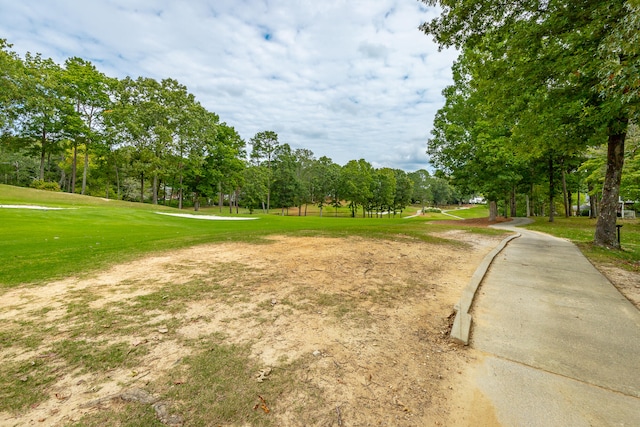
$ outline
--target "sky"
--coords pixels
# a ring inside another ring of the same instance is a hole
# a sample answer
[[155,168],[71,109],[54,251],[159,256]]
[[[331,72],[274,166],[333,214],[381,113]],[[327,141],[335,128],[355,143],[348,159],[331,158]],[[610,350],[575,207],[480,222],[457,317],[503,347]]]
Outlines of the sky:
[[325,155],[342,166],[350,160],[365,159],[377,168],[388,167],[412,171],[428,168],[426,145],[436,112],[445,103],[441,91],[452,82],[451,67],[458,53],[452,50],[438,51],[438,46],[417,27],[437,15],[438,11],[416,0],[0,0],[0,36],[13,45],[12,49],[22,57],[27,52],[38,53],[61,64],[72,56],[91,61],[100,71],[111,77],[148,77],[156,79],[173,78],[185,86],[205,108],[219,115],[221,121],[233,127],[247,143],[256,133],[267,130],[276,132],[280,143],[311,150],[317,159]]

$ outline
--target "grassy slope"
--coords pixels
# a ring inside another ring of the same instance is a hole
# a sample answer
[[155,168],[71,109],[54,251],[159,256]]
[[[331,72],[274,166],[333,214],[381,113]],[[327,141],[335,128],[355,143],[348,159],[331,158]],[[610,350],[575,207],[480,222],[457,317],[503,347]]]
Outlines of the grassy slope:
[[152,252],[186,247],[203,243],[234,241],[264,242],[264,237],[271,234],[280,234],[346,236],[353,235],[378,238],[405,236],[433,241],[424,225],[425,221],[440,219],[439,215],[427,215],[412,219],[396,218],[342,218],[310,216],[281,217],[277,215],[253,215],[260,219],[249,221],[209,221],[158,215],[155,211],[186,212],[161,206],[105,200],[97,198],[0,185],[0,205],[16,204],[64,207],[70,209],[54,210],[0,209],[0,225],[2,232],[0,251],[4,260],[0,266],[0,287],[10,287],[22,283],[40,282],[98,269]]
[[553,223],[548,222],[548,218],[535,218],[535,222],[527,227],[528,228],[568,239],[577,244],[586,256],[596,263],[610,263],[634,271],[640,272],[640,220],[619,220],[618,223],[623,225],[621,232],[621,242],[622,250],[612,250],[594,246],[593,241],[595,230],[596,220],[585,218],[570,218],[556,217]]

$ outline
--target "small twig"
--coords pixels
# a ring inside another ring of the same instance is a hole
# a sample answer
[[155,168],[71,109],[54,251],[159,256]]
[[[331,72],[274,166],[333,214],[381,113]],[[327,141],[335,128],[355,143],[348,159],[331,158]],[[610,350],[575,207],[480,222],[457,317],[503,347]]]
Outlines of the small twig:
[[336,408],[337,418],[337,422],[339,427],[341,427],[343,423],[342,424],[342,420],[340,406],[337,406]]
[[341,345],[346,349],[349,350],[349,348],[343,343],[336,339],[333,341]]

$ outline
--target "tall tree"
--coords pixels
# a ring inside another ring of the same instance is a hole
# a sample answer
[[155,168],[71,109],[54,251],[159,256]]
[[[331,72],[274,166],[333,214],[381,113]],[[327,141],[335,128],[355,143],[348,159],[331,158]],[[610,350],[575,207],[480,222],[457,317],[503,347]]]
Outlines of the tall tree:
[[277,149],[280,145],[277,134],[272,131],[263,131],[257,133],[250,141],[252,148],[250,156],[255,165],[265,164],[266,166],[267,191],[266,210],[268,214],[270,208],[271,188],[273,178],[272,175],[272,162]]
[[378,215],[386,211],[390,217],[393,204],[396,187],[396,179],[394,171],[389,168],[379,168],[381,169],[374,170],[371,176],[370,187],[370,197],[366,202],[366,207],[370,214],[375,210],[377,215]]
[[421,169],[417,171],[409,173],[408,176],[413,184],[411,200],[414,203],[420,202],[423,213],[427,203],[431,202],[433,198],[429,186],[430,173],[425,169]]
[[101,137],[100,133],[103,127],[102,120],[102,113],[110,106],[110,80],[103,73],[99,72],[93,64],[78,57],[74,57],[67,60],[62,75],[62,83],[70,102],[74,105],[75,111],[80,120],[77,128],[71,129],[72,149],[72,167],[70,192],[75,193],[77,161],[77,152],[79,143],[84,146],[84,158],[81,194],[85,194],[89,167],[89,154],[94,145],[98,143]]
[[267,181],[265,176],[266,172],[266,168],[262,166],[252,165],[248,165],[243,171],[243,185],[240,192],[240,197],[244,206],[249,209],[250,214],[252,214],[255,208],[259,206],[262,202],[266,200],[266,196],[268,191],[266,184]]
[[75,126],[76,117],[72,106],[66,99],[63,93],[61,81],[61,68],[50,59],[45,59],[38,55],[27,53],[24,60],[25,70],[19,81],[20,87],[19,93],[21,97],[16,108],[16,120],[14,124],[14,132],[23,140],[30,151],[39,153],[39,168],[38,179],[45,180],[45,166],[49,157],[54,153],[61,150],[61,144],[65,137],[65,130],[70,125]]
[[285,210],[295,205],[296,201],[303,190],[303,186],[297,175],[297,167],[296,156],[292,151],[288,144],[281,144],[278,148],[273,159],[273,171],[272,192],[275,204],[281,208],[283,216]]
[[14,108],[19,104],[20,94],[20,86],[19,81],[23,75],[24,71],[24,65],[22,61],[15,52],[10,50],[12,46],[4,39],[0,39],[0,132],[5,133],[12,124],[15,117],[15,112]]
[[[495,82],[506,89],[501,94],[508,93],[515,107],[535,114],[537,110],[545,115],[552,111],[551,104],[561,105],[560,112],[569,112],[572,121],[596,134],[604,132],[608,145],[607,170],[594,242],[601,246],[618,247],[615,228],[617,204],[624,160],[624,142],[629,121],[638,118],[638,79],[632,76],[640,64],[638,45],[627,41],[637,39],[640,8],[636,2],[617,0],[603,2],[599,0],[585,0],[577,2],[570,0],[524,0],[506,3],[498,0],[422,0],[427,4],[440,6],[443,14],[420,27],[441,45],[483,51],[488,57],[488,64],[495,63],[503,64],[504,73],[494,75]],[[594,141],[582,141],[585,145]]]
[[306,215],[307,204],[315,202],[316,197],[314,185],[314,167],[316,160],[312,151],[308,149],[296,149],[292,152],[295,158],[296,168],[296,178],[300,185],[300,190],[297,196],[297,204],[300,208],[298,213],[302,216],[302,205],[305,205],[305,217]]
[[396,185],[392,207],[394,215],[399,211],[402,215],[402,211],[410,204],[413,193],[413,188],[414,184],[409,175],[405,171],[398,169],[394,169],[395,179]]
[[340,201],[340,177],[341,169],[340,165],[336,164],[328,157],[322,156],[313,163],[312,170],[312,198],[319,208],[321,217],[323,213],[323,209],[329,198],[331,204],[339,207]]
[[357,209],[360,205],[363,210],[363,217],[366,217],[366,209],[367,203],[372,197],[372,191],[371,191],[374,169],[365,159],[352,160],[342,167],[341,176],[341,187],[344,199],[348,201],[351,209],[351,216],[355,217]]

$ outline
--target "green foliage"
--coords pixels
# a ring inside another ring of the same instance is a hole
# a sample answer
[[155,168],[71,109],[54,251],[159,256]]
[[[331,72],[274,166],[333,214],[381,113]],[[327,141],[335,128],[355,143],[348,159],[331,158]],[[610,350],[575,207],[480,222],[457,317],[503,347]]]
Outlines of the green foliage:
[[595,241],[599,244],[615,247],[615,214],[623,169],[624,144],[628,123],[638,119],[639,105],[637,71],[640,61],[636,39],[640,10],[635,3],[619,0],[608,2],[591,0],[580,3],[564,0],[553,2],[524,1],[506,3],[494,0],[424,0],[428,4],[441,6],[442,14],[421,26],[442,46],[456,46],[463,51],[454,68],[454,85],[445,90],[446,104],[439,112],[434,123],[435,127],[428,149],[436,165],[454,178],[454,182],[484,194],[488,200],[496,200],[518,187],[530,187],[541,180],[536,163],[544,159],[548,160],[549,206],[554,204],[556,165],[561,165],[564,178],[573,161],[580,160],[587,147],[608,144],[601,208]]
[[42,190],[51,191],[61,191],[59,184],[55,182],[51,182],[40,180],[33,180],[30,185],[31,188]]
[[341,167],[326,157],[315,159],[311,151],[304,149],[293,150],[272,131],[260,131],[250,140],[251,148],[248,160],[244,142],[234,128],[222,122],[216,114],[206,110],[182,84],[171,78],[161,80],[145,77],[116,79],[108,77],[89,61],[78,57],[68,58],[62,66],[38,54],[19,57],[5,40],[0,39],[0,137],[0,171],[6,184],[27,185],[33,180],[59,182],[63,191],[123,200],[193,207],[215,203],[246,206],[251,212],[264,204],[268,213],[273,201],[278,208],[301,207],[310,204],[322,207],[330,204],[338,215],[343,203],[348,202],[353,217],[361,206],[365,216],[367,212],[402,212],[411,201],[410,179],[403,170],[375,169],[363,159]]

